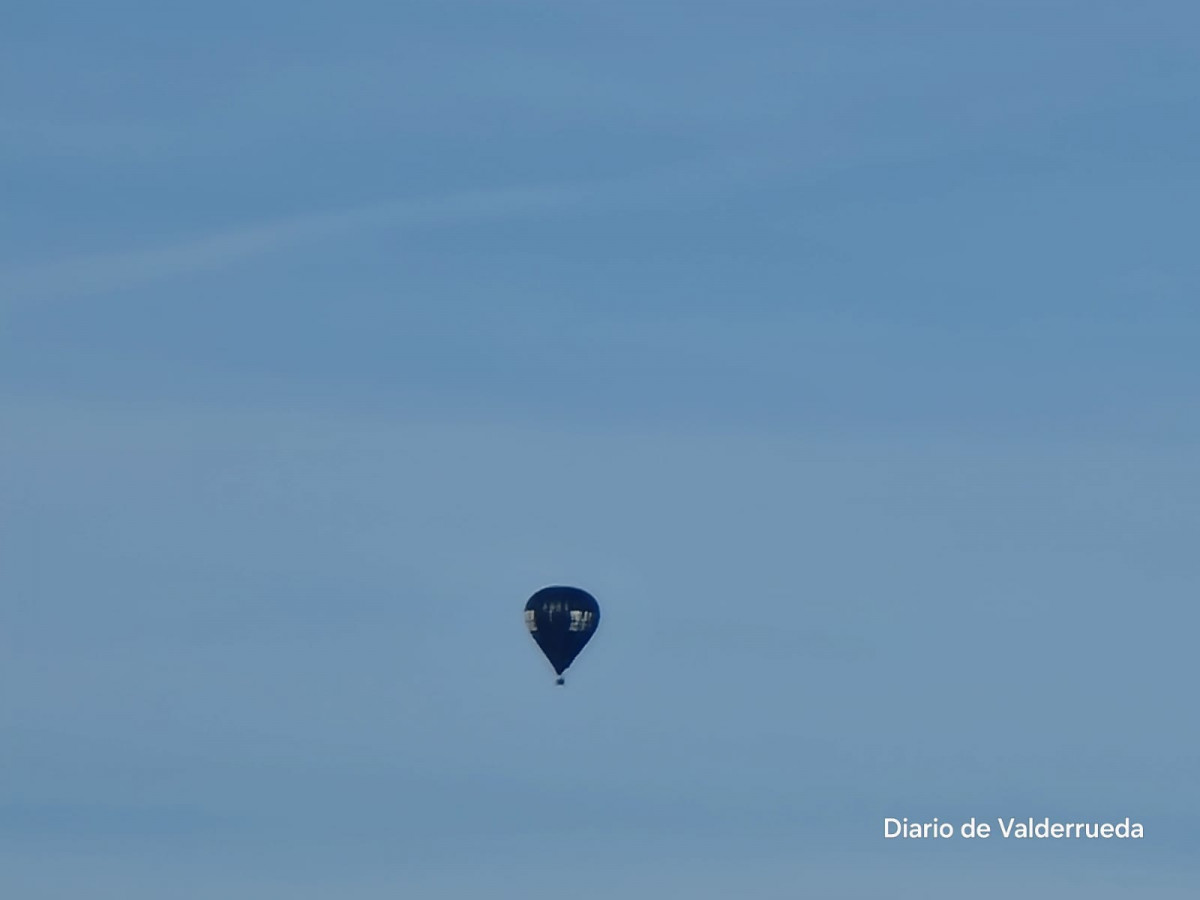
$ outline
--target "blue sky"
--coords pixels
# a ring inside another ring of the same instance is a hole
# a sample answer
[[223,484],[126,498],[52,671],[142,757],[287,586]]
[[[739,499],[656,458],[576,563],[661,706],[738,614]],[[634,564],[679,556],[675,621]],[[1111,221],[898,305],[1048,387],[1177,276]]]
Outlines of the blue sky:
[[[1200,373],[1197,254],[1200,18],[1189,3],[923,3],[913,12],[882,3],[442,3],[213,4],[188,12],[133,1],[77,10],[54,2],[12,6],[0,43],[0,895],[34,898],[504,898],[578,897],[1006,897],[1045,893],[1191,898],[1200,884],[1194,658]],[[884,816],[1141,820],[1141,842],[884,842]],[[538,586],[566,582],[592,590],[604,610],[601,628],[560,689],[524,630],[520,608]]]

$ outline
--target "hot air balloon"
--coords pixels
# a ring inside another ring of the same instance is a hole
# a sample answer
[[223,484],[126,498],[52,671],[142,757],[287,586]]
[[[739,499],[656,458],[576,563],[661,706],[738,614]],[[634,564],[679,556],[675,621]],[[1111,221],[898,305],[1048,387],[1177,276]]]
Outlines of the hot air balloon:
[[582,589],[565,586],[549,586],[536,591],[526,603],[524,613],[526,625],[535,641],[553,667],[557,676],[556,684],[564,685],[563,674],[590,640],[599,624],[600,610],[594,597]]

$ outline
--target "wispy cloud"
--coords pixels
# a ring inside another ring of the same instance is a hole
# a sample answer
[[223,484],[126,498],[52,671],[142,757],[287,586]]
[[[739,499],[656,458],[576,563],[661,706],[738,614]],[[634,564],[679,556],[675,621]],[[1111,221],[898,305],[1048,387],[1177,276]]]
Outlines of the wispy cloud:
[[588,197],[589,188],[548,186],[463,193],[424,199],[399,200],[281,218],[239,227],[162,246],[72,257],[35,266],[0,271],[0,295],[8,302],[94,294],[131,288],[146,283],[220,268],[251,258],[365,229],[384,227],[403,228],[432,227],[462,221],[510,217],[550,210]]
[[7,306],[22,302],[85,296],[130,289],[146,283],[218,269],[246,260],[360,231],[377,228],[430,228],[491,219],[504,219],[568,210],[598,209],[606,206],[647,203],[682,189],[728,186],[748,175],[764,172],[762,165],[743,160],[734,165],[686,164],[669,170],[621,178],[462,192],[424,198],[404,199],[280,218],[233,228],[156,247],[75,256],[31,266],[0,269],[0,304]]

